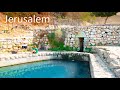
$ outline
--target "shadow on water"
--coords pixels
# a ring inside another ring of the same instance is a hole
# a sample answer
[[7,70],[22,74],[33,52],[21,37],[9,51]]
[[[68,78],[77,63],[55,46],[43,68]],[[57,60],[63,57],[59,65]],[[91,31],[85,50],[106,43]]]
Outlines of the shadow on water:
[[70,60],[64,59],[65,60],[61,59],[57,59],[52,60],[39,62],[36,62],[24,64],[12,66],[0,68],[0,78],[91,78],[90,73],[89,66],[89,62],[85,61],[73,60],[68,59]]

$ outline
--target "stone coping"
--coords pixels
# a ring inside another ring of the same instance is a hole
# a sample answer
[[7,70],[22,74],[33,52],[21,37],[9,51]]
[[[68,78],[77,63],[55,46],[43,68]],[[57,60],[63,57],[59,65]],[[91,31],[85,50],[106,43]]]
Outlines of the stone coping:
[[90,66],[91,74],[92,78],[117,78],[115,76],[109,69],[101,59],[97,54],[89,54],[90,56]]
[[72,54],[85,55],[89,55],[90,66],[91,76],[93,78],[111,78],[115,77],[111,75],[110,72],[105,71],[104,68],[105,66],[102,67],[98,64],[101,64],[97,62],[97,60],[96,56],[93,55],[93,54],[82,52],[76,52],[72,51],[66,52],[56,52],[52,51],[54,52],[44,51],[39,52],[38,54],[34,54],[27,52],[29,53],[23,54],[5,54],[7,55],[3,54],[0,54],[0,67],[2,67],[14,65],[26,63],[39,61],[46,60],[54,59],[58,59],[62,58],[59,56],[62,55],[70,54],[68,55]]
[[62,57],[59,55],[72,54],[70,55],[74,54],[83,55],[88,55],[88,53],[76,52],[73,51],[69,52],[56,52],[52,51],[54,52],[46,51],[42,51],[37,54],[33,54],[29,52],[25,53],[17,54],[0,54],[0,67],[12,65],[24,63],[30,62],[43,60],[54,59],[59,59]]
[[107,66],[114,74],[117,78],[120,78],[120,53],[119,55],[120,51],[120,46],[95,46],[94,48],[100,57]]

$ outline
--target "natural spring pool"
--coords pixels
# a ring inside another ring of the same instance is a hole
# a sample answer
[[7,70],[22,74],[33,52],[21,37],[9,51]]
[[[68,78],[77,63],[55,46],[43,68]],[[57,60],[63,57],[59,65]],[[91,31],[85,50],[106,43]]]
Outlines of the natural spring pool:
[[90,69],[89,63],[88,61],[68,60],[44,60],[46,61],[42,61],[36,62],[28,63],[17,65],[4,67],[0,68],[0,78],[91,78]]

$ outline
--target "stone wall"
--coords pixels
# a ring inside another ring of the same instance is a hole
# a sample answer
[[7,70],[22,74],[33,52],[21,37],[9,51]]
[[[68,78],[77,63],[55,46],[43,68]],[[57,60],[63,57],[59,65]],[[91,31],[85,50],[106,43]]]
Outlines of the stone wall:
[[[119,45],[120,43],[120,25],[93,25],[95,26],[81,27],[82,26],[76,27],[78,26],[72,27],[61,27],[61,31],[62,29],[65,33],[65,42],[64,40],[65,45],[67,45],[73,47],[79,47],[79,41],[77,35],[84,32],[86,34],[82,37],[84,37],[84,44],[85,46],[89,46],[90,44],[95,45],[101,46],[104,45],[102,46],[109,45]],[[50,29],[48,26],[45,30],[44,28],[44,31],[49,31],[47,32],[50,33],[54,33],[56,29],[57,28],[53,29],[55,28]],[[43,31],[43,30],[40,30],[39,28],[39,32],[44,32]],[[34,31],[34,34],[37,34],[38,32]],[[48,41],[45,43],[49,43]]]
[[[13,48],[13,46],[17,46],[15,45],[20,46],[21,46],[21,44],[22,36],[21,38],[17,37],[15,38],[1,38],[0,41],[0,48],[5,49],[9,48]],[[28,44],[32,44],[33,40],[34,39],[30,37],[25,37],[27,41],[28,39]]]
[[102,26],[92,26],[82,29],[84,31],[89,42],[90,45],[90,43],[94,45],[97,44],[95,45],[100,45],[100,44],[104,46],[105,45],[119,45],[120,44],[119,40],[120,42],[120,25],[106,25]]
[[[67,60],[65,59],[66,57],[71,60],[73,59],[74,60],[86,61],[90,61],[90,58],[88,53],[76,52],[48,52],[44,51],[46,52],[40,52],[37,54],[33,54],[29,52],[16,54],[10,54],[4,55],[6,54],[2,55],[4,54],[0,54],[0,67],[6,66],[19,64],[24,63],[32,62],[44,60],[58,59]],[[77,57],[74,57],[75,56]]]
[[[120,25],[98,25],[100,26],[95,26],[83,27],[73,28],[73,31],[72,29],[68,30],[66,30],[66,39],[65,43],[67,42],[69,43],[65,45],[68,45],[75,46],[76,44],[80,43],[78,41],[78,37],[76,37],[78,33],[80,33],[84,32],[85,34],[84,39],[85,37],[84,41],[85,39],[84,43],[86,47],[87,46],[91,44],[94,45],[98,45],[98,46],[102,45],[104,46],[109,45],[107,46],[112,45],[119,45],[120,43]],[[77,43],[74,45],[74,43],[71,45],[71,43],[74,39],[75,41],[73,42]]]
[[[39,28],[41,29],[33,29],[33,30],[32,34],[30,31],[31,34],[29,34],[30,36],[27,35],[26,37],[30,43],[32,43],[32,39],[32,38],[36,38],[35,39],[33,42],[34,42],[38,44],[39,43],[43,43],[45,47],[49,44],[49,42],[47,38],[47,33],[55,33],[55,31],[59,28],[64,31],[65,39],[64,43],[67,47],[67,45],[71,47],[79,47],[79,40],[77,36],[78,34],[83,33],[86,35],[83,35],[84,39],[84,43],[85,47],[91,45],[89,44],[101,46],[114,45],[120,45],[120,25],[96,25],[87,27],[75,26],[65,26],[65,24],[63,28],[63,26],[53,27],[52,28],[48,27],[43,29]],[[4,38],[5,39],[0,39],[0,43],[2,44],[3,48],[8,47],[13,47],[10,45],[17,43],[18,43],[20,38],[13,38],[9,39],[11,38],[6,39]],[[43,32],[46,32],[42,38],[40,38],[39,34]]]
[[[70,27],[71,26],[67,26],[61,27],[63,26],[58,26],[57,28],[51,27],[53,28],[48,27],[44,29],[34,29],[33,32],[29,32],[28,31],[29,35],[25,36],[28,40],[30,45],[31,42],[32,44],[32,39],[31,37],[34,37],[35,38],[35,42],[34,40],[33,43],[34,41],[37,45],[39,41],[40,44],[44,44],[45,45],[42,45],[46,47],[49,42],[47,38],[47,33],[53,33],[59,28],[64,31],[65,39],[64,44],[69,46],[72,47],[79,47],[79,41],[77,35],[83,32],[85,33],[84,38],[84,43],[85,47],[91,45],[89,44],[101,46],[114,45],[120,45],[120,25],[96,25],[98,26],[93,25],[95,26],[83,27],[79,26],[78,28],[78,26],[74,26]],[[20,40],[23,37],[19,38],[15,37],[17,38],[13,38],[9,39],[11,38],[5,39],[6,38],[0,39],[0,43],[1,43],[3,48],[11,48],[14,44],[18,44]],[[40,39],[39,34],[43,32],[48,32],[41,38]],[[1,48],[1,44],[0,46]]]

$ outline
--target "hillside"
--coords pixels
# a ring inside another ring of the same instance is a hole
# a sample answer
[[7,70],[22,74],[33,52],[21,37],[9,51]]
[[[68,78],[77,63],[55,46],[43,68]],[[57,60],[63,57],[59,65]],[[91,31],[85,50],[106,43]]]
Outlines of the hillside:
[[[120,24],[120,15],[116,15],[109,17],[106,23],[107,24]],[[98,24],[103,24],[105,20],[106,17],[100,17],[96,18],[96,19],[95,23]]]
[[[17,16],[21,17],[26,16],[30,16],[34,15],[41,16],[48,16],[52,19],[51,20],[54,18],[56,18],[56,20],[58,20],[67,19],[68,21],[68,25],[70,20],[74,20],[74,22],[77,21],[77,19],[80,23],[79,25],[83,26],[87,26],[95,24],[95,25],[104,24],[105,18],[107,17],[94,17],[96,18],[90,17],[89,12],[85,13],[87,12],[21,12],[23,13],[19,12],[1,12],[0,15],[0,38],[14,37],[21,36],[21,37],[25,35],[28,29],[30,29],[28,30],[40,27],[44,27],[49,26],[47,25],[54,23],[52,22],[48,23],[50,24],[46,23],[48,24],[43,24],[39,23],[41,24],[29,23],[20,23],[16,22],[11,24],[12,23],[6,23],[6,19],[5,15],[13,16],[13,17]],[[118,12],[117,15],[116,15],[109,17],[106,23],[107,24],[120,24],[120,15]],[[9,32],[7,33],[1,33],[5,31],[2,30],[9,30]],[[62,25],[64,22],[63,20]],[[58,25],[60,24],[58,23],[57,23]],[[71,21],[72,22],[73,24],[73,21]],[[92,19],[92,23],[91,21]]]
[[[26,31],[27,33],[29,28],[29,30],[36,28],[37,27],[44,27],[48,26],[48,23],[42,23],[38,24],[34,23],[25,23],[27,22],[20,23],[16,22],[12,23],[6,23],[6,14],[11,16],[14,17],[25,17],[23,16],[28,17],[33,15],[42,16],[48,16],[45,14],[38,14],[34,12],[31,13],[29,12],[30,13],[26,12],[22,13],[16,12],[18,13],[12,12],[14,13],[10,12],[11,13],[7,12],[1,12],[0,15],[0,38],[6,38],[11,37],[11,38],[19,36],[21,36],[21,37],[26,35]],[[8,30],[8,33],[4,33],[3,34],[4,30]]]

